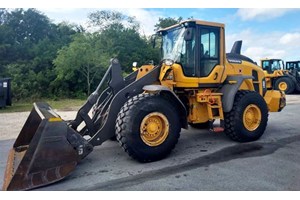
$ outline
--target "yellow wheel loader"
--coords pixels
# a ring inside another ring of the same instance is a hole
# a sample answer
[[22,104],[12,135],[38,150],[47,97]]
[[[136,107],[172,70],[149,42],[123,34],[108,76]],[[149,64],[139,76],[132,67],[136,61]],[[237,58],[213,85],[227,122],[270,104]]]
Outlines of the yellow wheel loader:
[[285,67],[284,65],[284,69],[288,75],[293,81],[295,86],[295,90],[299,92],[300,92],[300,61],[287,61]]
[[299,60],[297,61],[287,61],[285,66],[284,69],[289,71],[293,71],[294,70],[299,73],[300,73],[300,62]]
[[286,94],[290,94],[294,92],[296,90],[300,91],[300,82],[297,77],[297,76],[288,70],[286,70],[286,66],[284,65],[284,61],[280,59],[262,59],[261,62],[261,66],[264,71],[266,79],[266,84],[268,89],[272,89],[284,91]]
[[[107,140],[115,136],[122,147],[132,158],[142,162],[150,162],[164,158],[172,151],[179,139],[181,128],[187,129],[189,124],[195,125],[208,124],[208,128],[212,131],[219,132],[224,131],[232,140],[240,142],[248,142],[256,140],[262,136],[267,125],[268,117],[268,112],[277,112],[283,109],[285,105],[285,95],[282,91],[267,90],[263,70],[256,65],[251,59],[239,54],[235,47],[230,54],[225,54],[225,33],[224,24],[193,20],[189,20],[157,32],[157,37],[161,38],[162,59],[158,65],[148,64],[140,67],[123,79],[120,63],[117,59],[112,59],[110,66],[96,89],[89,97],[86,102],[79,110],[75,119],[70,121],[65,121],[55,113],[47,103],[35,103],[33,108],[22,130],[9,153],[4,183],[3,190],[27,190],[49,184],[62,179],[71,173],[79,162],[92,151],[94,146],[100,145]],[[220,120],[219,124],[213,123]]]

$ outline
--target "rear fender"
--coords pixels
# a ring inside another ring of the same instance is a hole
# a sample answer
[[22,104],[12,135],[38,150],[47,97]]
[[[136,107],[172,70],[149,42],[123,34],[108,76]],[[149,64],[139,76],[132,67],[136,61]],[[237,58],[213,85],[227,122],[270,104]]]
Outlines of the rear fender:
[[223,94],[222,97],[222,101],[223,111],[226,112],[230,112],[233,106],[235,96],[240,87],[245,80],[249,79],[253,79],[253,76],[228,76],[228,77],[223,86],[219,91],[219,92]]

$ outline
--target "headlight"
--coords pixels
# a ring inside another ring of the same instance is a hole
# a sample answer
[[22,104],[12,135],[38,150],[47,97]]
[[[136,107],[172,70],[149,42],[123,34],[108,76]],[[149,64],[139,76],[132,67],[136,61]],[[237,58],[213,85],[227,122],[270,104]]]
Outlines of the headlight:
[[170,59],[167,59],[164,61],[165,65],[170,66],[172,66],[174,63],[174,61]]

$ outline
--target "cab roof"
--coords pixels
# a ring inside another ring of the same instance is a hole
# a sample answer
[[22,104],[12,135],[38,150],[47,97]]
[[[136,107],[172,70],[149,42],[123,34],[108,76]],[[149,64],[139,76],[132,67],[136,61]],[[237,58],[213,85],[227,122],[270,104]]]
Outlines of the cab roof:
[[190,20],[186,20],[172,26],[171,26],[158,30],[158,32],[163,31],[165,31],[179,26],[186,23],[193,22],[199,25],[203,25],[217,27],[224,28],[225,26],[225,24],[215,22],[211,22],[205,21],[194,19],[188,19]]
[[270,61],[276,60],[280,60],[284,61],[282,59],[276,58],[268,59],[270,58],[264,58],[260,60],[263,61],[267,61],[271,60]]

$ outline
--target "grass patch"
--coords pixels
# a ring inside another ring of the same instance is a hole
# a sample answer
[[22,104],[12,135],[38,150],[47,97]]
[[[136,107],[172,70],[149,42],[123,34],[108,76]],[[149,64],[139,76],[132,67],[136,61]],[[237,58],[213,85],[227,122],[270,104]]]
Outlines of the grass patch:
[[15,102],[14,101],[12,106],[8,106],[4,108],[0,109],[0,113],[16,112],[20,112],[31,111],[34,102],[46,102],[54,109],[60,110],[63,111],[76,111],[81,107],[79,106],[83,105],[86,100],[78,99],[64,99],[58,100],[44,99],[46,100],[33,101],[29,101]]

